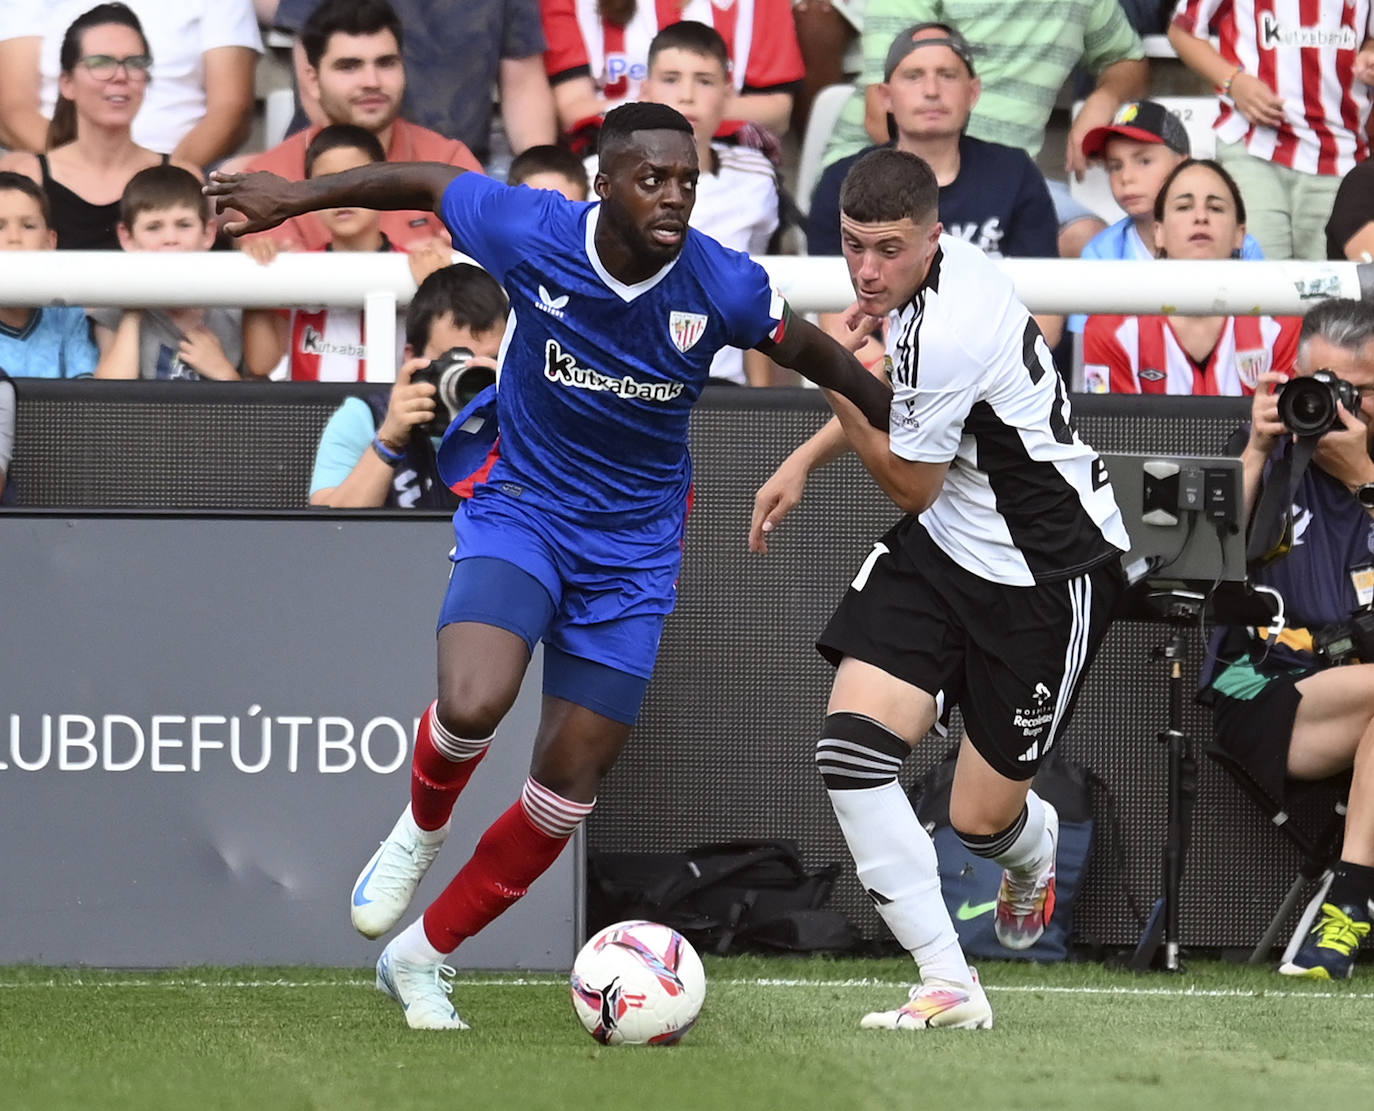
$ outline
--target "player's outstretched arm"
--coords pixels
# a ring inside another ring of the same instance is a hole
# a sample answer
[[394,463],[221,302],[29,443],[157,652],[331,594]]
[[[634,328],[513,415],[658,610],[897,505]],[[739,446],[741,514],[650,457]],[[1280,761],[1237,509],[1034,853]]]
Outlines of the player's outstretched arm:
[[467,170],[444,163],[423,162],[388,162],[371,164],[294,183],[264,171],[250,174],[213,172],[203,192],[214,200],[217,214],[233,209],[245,218],[225,223],[225,232],[235,236],[270,229],[295,216],[321,209],[351,207],[379,210],[411,210],[438,211],[445,191],[454,178]]
[[854,356],[835,340],[802,318],[790,315],[782,340],[776,342],[769,340],[758,347],[781,365],[797,371],[810,380],[851,400],[875,429],[887,430],[892,394],[887,383],[869,372]]

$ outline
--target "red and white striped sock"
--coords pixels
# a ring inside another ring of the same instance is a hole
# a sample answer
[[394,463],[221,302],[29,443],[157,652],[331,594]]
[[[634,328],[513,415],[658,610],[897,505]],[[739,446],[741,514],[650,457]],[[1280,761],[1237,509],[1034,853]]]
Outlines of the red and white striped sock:
[[417,826],[423,831],[437,831],[448,822],[457,799],[486,753],[492,738],[472,740],[457,737],[444,728],[436,717],[437,701],[431,703],[422,717],[417,732],[412,767],[412,815]]
[[580,803],[562,797],[528,778],[520,799],[499,817],[482,836],[470,860],[426,911],[423,919],[426,937],[439,953],[451,953],[465,938],[473,936],[522,897],[536,878],[552,865],[572,835],[593,808],[596,802]]

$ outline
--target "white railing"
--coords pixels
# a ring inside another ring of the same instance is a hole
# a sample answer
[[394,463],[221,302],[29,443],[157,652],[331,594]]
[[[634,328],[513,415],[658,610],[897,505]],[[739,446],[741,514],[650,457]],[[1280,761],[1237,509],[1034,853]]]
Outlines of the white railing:
[[[87,306],[240,307],[323,306],[364,307],[369,380],[386,381],[394,377],[395,307],[408,303],[416,288],[403,254],[284,253],[266,267],[235,251],[194,254],[82,252],[7,253],[0,268],[0,305],[31,306],[59,303]],[[1301,315],[1316,301],[1330,297],[1374,297],[1374,265],[1347,262],[1095,261],[1045,259],[1002,259],[997,263],[1013,280],[1023,301],[1036,313],[1102,312],[1209,315]],[[837,311],[853,299],[846,269],[842,259],[772,256],[758,259],[797,312]]]

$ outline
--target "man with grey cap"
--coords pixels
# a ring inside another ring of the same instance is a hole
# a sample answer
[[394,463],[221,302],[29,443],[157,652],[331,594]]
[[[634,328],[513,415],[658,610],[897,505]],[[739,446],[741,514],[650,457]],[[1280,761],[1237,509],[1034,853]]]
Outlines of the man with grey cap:
[[[1107,123],[1123,102],[1147,94],[1148,70],[1142,45],[1116,0],[1088,0],[1070,5],[1059,0],[1018,0],[1014,3],[989,3],[985,0],[869,0],[864,22],[863,67],[856,92],[842,112],[824,158],[825,165],[884,138],[884,114],[877,95],[893,36],[913,23],[939,20],[958,30],[974,48],[984,91],[969,120],[969,134],[975,138],[1019,147],[1033,158],[1040,154],[1050,114],[1072,68],[1079,62],[1097,75],[1097,83],[1071,126],[1065,160],[1066,172],[1082,174],[1081,138],[1094,127]],[[1102,222],[1070,196],[1064,182],[1049,182],[1060,223],[1060,255],[1074,258]]]
[[[991,257],[1057,257],[1057,218],[1044,178],[1030,157],[1021,149],[976,139],[966,134],[968,120],[981,91],[972,49],[966,39],[948,24],[930,22],[913,25],[896,36],[889,49],[878,94],[887,116],[892,141],[886,145],[920,156],[934,171],[939,187],[939,216],[946,234],[967,240]],[[819,180],[808,212],[808,254],[841,255],[839,208],[840,187],[849,169],[867,150],[829,165]],[[1052,346],[1063,324],[1059,317],[1039,320]]]

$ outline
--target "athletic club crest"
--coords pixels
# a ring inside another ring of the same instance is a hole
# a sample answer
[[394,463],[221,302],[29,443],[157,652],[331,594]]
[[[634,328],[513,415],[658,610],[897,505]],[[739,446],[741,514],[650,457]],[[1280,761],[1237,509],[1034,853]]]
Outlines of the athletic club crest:
[[704,333],[708,317],[704,314],[672,311],[669,320],[670,334],[675,346],[684,353],[696,344]]

